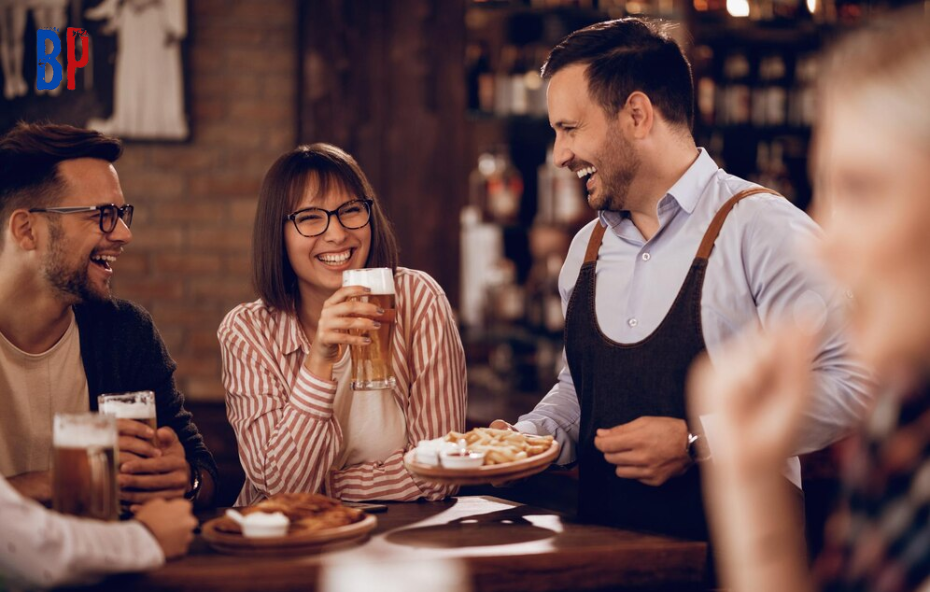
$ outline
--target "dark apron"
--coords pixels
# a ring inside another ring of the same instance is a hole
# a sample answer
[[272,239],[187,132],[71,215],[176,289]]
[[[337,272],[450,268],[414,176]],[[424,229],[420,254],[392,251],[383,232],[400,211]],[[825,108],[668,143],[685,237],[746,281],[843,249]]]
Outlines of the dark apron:
[[682,286],[668,314],[652,334],[636,344],[621,344],[613,341],[601,332],[596,315],[595,296],[597,255],[606,229],[600,224],[595,225],[566,314],[565,343],[567,359],[582,412],[578,448],[579,478],[579,518],[583,520],[701,540],[708,538],[702,499],[699,467],[695,464],[684,474],[656,487],[616,476],[614,467],[594,445],[596,430],[628,423],[642,416],[663,416],[688,420],[685,391],[686,375],[691,363],[705,348],[701,322],[701,293],[708,261],[716,239],[730,210],[741,199],[760,193],[774,193],[767,189],[755,188],[736,194],[719,210],[708,229]]

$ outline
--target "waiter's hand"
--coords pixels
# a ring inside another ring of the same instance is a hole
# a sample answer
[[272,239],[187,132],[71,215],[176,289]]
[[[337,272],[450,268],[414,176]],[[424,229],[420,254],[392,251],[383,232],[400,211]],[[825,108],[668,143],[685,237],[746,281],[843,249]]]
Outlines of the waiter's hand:
[[492,429],[497,429],[517,432],[518,431],[514,426],[503,420],[497,419],[490,423],[489,427]]
[[682,419],[644,416],[631,422],[608,429],[598,429],[594,445],[604,454],[606,461],[617,466],[616,473],[619,478],[635,479],[647,485],[658,486],[672,478],[683,474],[691,464],[691,459],[687,449],[688,429],[686,422]]
[[52,495],[51,488],[51,475],[49,471],[33,471],[14,476],[7,479],[8,483],[23,496],[32,499],[41,503],[48,504],[51,500]]
[[159,445],[159,456],[135,459],[123,463],[120,469],[119,481],[122,501],[136,504],[159,498],[166,499],[181,498],[190,488],[191,470],[186,458],[184,449],[175,432],[170,427],[161,427],[156,432]]

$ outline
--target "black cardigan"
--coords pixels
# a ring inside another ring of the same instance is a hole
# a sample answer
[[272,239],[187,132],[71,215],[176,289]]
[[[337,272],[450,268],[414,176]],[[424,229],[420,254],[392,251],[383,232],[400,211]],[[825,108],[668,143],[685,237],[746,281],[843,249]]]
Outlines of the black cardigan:
[[173,376],[176,365],[170,356],[148,312],[129,301],[114,299],[107,302],[84,302],[73,307],[80,334],[81,355],[87,379],[91,411],[97,411],[97,395],[105,393],[151,390],[155,392],[158,426],[172,427],[184,447],[188,462],[212,476],[215,484],[217,477],[216,464],[192,419],[192,414],[183,408],[183,396],[177,389]]

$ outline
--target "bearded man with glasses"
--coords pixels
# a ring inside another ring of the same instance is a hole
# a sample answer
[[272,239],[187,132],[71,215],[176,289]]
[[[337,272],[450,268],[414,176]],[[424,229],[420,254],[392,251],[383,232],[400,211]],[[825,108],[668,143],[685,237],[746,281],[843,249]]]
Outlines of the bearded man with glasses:
[[112,298],[110,284],[114,264],[132,238],[133,205],[126,204],[113,163],[122,155],[121,141],[96,132],[62,125],[19,124],[0,139],[0,403],[0,473],[22,494],[40,501],[48,501],[52,419],[55,413],[96,410],[98,394],[151,389],[155,394],[159,428],[156,433],[138,421],[119,419],[120,497],[127,507],[154,499],[189,498],[199,506],[211,504],[216,474],[215,464],[172,379],[175,366],[149,314],[134,303]]

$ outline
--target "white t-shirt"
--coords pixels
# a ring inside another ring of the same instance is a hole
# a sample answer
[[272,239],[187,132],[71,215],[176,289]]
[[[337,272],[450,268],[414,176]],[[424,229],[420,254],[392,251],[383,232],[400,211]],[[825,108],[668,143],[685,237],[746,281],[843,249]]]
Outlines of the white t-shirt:
[[87,380],[82,362],[78,327],[73,315],[71,323],[60,340],[44,353],[29,354],[16,347],[0,333],[0,391],[3,395],[3,408],[0,414],[0,475],[9,477],[28,472],[49,470],[51,463],[53,418],[56,413],[73,413],[89,411]]
[[337,383],[337,389],[334,401],[334,414],[343,434],[343,445],[337,456],[333,468],[339,470],[358,464],[384,461],[394,452],[405,447],[407,440],[405,417],[394,390],[352,391],[351,386],[351,353],[347,347],[342,357],[333,367],[333,376]]

